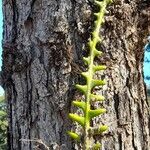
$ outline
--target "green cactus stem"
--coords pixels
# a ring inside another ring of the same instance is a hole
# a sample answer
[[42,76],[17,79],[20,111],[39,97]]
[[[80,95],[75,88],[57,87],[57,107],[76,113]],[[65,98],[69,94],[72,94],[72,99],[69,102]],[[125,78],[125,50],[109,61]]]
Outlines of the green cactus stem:
[[[83,60],[87,65],[88,66],[88,70],[86,72],[82,72],[81,74],[86,80],[86,85],[81,85],[77,84],[76,87],[79,90],[83,93],[85,97],[85,101],[74,101],[72,102],[74,106],[78,107],[83,110],[83,116],[78,116],[80,115],[70,113],[69,116],[72,120],[77,122],[83,127],[84,131],[85,132],[80,134],[84,137],[83,145],[83,149],[86,150],[92,150],[90,149],[96,150],[100,149],[101,145],[98,141],[96,144],[92,145],[91,144],[90,130],[93,129],[93,134],[100,134],[106,131],[109,128],[105,125],[103,125],[96,129],[90,126],[92,118],[96,117],[106,112],[106,109],[102,108],[101,108],[94,110],[91,109],[91,101],[102,101],[106,98],[102,97],[104,96],[93,94],[92,91],[96,86],[101,86],[105,85],[105,81],[104,80],[100,80],[94,79],[94,76],[95,72],[105,70],[107,66],[101,65],[95,66],[94,63],[94,58],[98,56],[101,56],[102,52],[96,49],[96,47],[97,43],[101,42],[101,37],[100,39],[99,33],[101,26],[104,21],[104,16],[106,9],[107,5],[112,1],[110,0],[100,0],[102,1],[95,0],[95,4],[99,6],[100,7],[100,11],[93,14],[95,15],[97,19],[96,18],[94,29],[92,33],[92,37],[89,41],[88,46],[89,44],[90,53],[88,57],[84,57]],[[80,140],[80,135],[77,134],[69,131],[68,133],[73,139]]]

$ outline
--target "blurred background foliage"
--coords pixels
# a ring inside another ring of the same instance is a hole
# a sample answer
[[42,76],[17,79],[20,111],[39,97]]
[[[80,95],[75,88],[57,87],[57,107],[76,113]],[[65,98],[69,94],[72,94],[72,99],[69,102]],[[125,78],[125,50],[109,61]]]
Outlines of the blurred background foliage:
[[6,105],[4,96],[0,96],[0,150],[6,150],[7,148],[7,128],[8,124],[7,120]]

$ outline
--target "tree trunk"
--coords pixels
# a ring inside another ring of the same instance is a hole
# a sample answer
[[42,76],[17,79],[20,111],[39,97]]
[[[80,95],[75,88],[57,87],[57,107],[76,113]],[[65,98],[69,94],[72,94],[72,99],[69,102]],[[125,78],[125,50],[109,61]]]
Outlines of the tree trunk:
[[[83,56],[87,55],[87,44],[93,24],[93,14],[97,9],[93,4],[93,0],[22,0],[3,0],[4,25],[3,50],[2,84],[5,90],[8,107],[9,128],[8,133],[8,140],[9,150],[28,150],[39,149],[43,150],[47,147],[40,143],[41,141],[48,146],[51,150],[55,149],[66,150],[80,149],[78,145],[73,144],[73,142],[65,132],[73,126],[68,117],[68,112],[77,110],[71,108],[71,101],[82,96],[74,89],[74,84],[79,82],[83,83],[82,79],[79,74],[81,70],[85,70],[82,59]],[[143,49],[146,37],[150,31],[149,21],[150,17],[148,10],[150,2],[141,0],[116,0],[113,4],[109,6],[101,32],[103,41],[99,46],[104,53],[103,57],[95,59],[98,64],[106,64],[108,67],[104,73],[107,80],[107,85],[103,89],[97,88],[94,92],[101,93],[107,98],[103,105],[108,110],[106,114],[94,120],[94,123],[107,124],[109,127],[109,131],[101,137],[94,137],[101,141],[103,150],[150,150],[150,122],[148,110],[148,105],[143,77]],[[97,76],[101,76],[100,72]],[[99,107],[98,103],[95,107]]]

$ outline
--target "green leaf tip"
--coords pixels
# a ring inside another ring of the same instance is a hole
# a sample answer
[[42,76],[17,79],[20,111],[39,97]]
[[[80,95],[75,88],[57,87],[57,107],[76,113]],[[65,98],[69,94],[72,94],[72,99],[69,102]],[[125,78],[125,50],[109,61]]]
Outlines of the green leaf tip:
[[88,43],[89,46],[92,50],[93,45],[93,41],[90,39]]
[[71,103],[75,106],[81,108],[84,112],[85,110],[85,102],[74,101]]
[[67,134],[72,138],[75,140],[79,141],[80,140],[80,136],[76,133],[69,131],[67,131]]
[[105,80],[99,80],[93,79],[92,82],[92,88],[94,88],[96,86],[102,86],[106,84]]
[[90,94],[90,99],[91,97],[92,101],[104,101],[105,99],[105,97],[100,95]]
[[81,75],[87,79],[88,79],[89,75],[89,72],[82,72]]
[[101,145],[98,141],[96,144],[95,143],[92,149],[93,150],[100,150],[101,149]]
[[90,57],[83,57],[83,60],[86,65],[89,65],[90,63]]
[[76,84],[75,87],[80,91],[83,93],[86,93],[87,89],[87,85],[82,85]]
[[94,13],[94,14],[97,18],[99,15],[99,13]]
[[102,55],[102,52],[97,50],[95,47],[94,51],[94,55],[97,57]]
[[89,110],[89,114],[90,118],[92,118],[102,114],[106,112],[106,109],[98,109],[94,110]]
[[85,118],[80,116],[79,115],[70,113],[69,115],[69,119],[70,118],[74,121],[78,122],[81,126],[84,126],[85,122]]
[[99,132],[102,133],[108,130],[108,126],[104,125],[103,125],[99,127]]
[[105,65],[101,65],[95,66],[94,64],[93,69],[94,72],[104,70],[107,68]]

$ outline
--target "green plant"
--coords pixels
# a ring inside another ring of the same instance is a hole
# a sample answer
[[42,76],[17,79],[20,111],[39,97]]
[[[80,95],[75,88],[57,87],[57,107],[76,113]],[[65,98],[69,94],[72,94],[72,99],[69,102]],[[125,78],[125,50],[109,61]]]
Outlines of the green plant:
[[85,101],[72,101],[73,105],[79,107],[83,112],[83,116],[78,116],[80,115],[70,113],[69,116],[72,120],[77,122],[78,123],[83,127],[83,131],[82,135],[80,135],[71,131],[68,131],[68,133],[72,138],[77,140],[80,141],[82,136],[83,138],[83,149],[86,150],[95,149],[93,150],[100,149],[101,145],[99,142],[92,144],[91,139],[91,135],[98,134],[100,134],[107,130],[108,127],[105,125],[103,125],[97,128],[91,127],[91,119],[106,112],[106,109],[102,108],[94,110],[91,109],[91,102],[94,101],[103,101],[105,98],[102,96],[93,94],[93,90],[95,86],[102,86],[106,83],[105,82],[104,80],[100,80],[94,79],[94,76],[95,72],[103,70],[107,69],[106,68],[106,66],[102,65],[97,65],[99,66],[94,65],[94,58],[101,55],[103,53],[102,52],[97,50],[96,45],[97,47],[97,43],[101,42],[101,39],[99,35],[99,31],[103,22],[104,22],[104,15],[108,4],[111,3],[111,0],[100,0],[102,1],[95,0],[96,5],[100,7],[100,11],[97,13],[93,13],[96,17],[95,25],[94,29],[92,33],[92,37],[89,42],[90,55],[88,57],[84,57],[83,59],[86,64],[87,64],[88,68],[86,72],[81,72],[82,76],[86,79],[86,85],[81,85],[77,84],[76,87],[79,90],[83,93],[85,97]]
[[7,119],[6,106],[4,96],[0,96],[0,150],[6,150],[7,148],[7,125],[8,127]]

